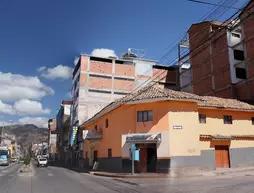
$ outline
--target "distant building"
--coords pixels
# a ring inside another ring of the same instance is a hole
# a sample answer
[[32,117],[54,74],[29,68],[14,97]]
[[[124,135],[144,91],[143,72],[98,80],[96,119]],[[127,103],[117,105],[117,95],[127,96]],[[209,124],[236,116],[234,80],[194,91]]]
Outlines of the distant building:
[[56,117],[56,121],[57,139],[57,145],[58,153],[59,157],[58,158],[60,162],[66,165],[70,156],[69,150],[71,134],[70,129],[70,114],[72,102],[72,100],[63,100],[60,106],[58,113]]
[[55,160],[57,152],[56,141],[57,141],[57,137],[56,122],[56,118],[53,118],[48,120],[48,148],[49,158],[53,160]]
[[180,63],[184,65],[185,68],[180,68],[180,84],[181,90],[201,95],[209,95],[227,98],[235,98],[250,103],[254,104],[254,41],[253,37],[254,33],[254,21],[253,17],[254,11],[254,1],[250,0],[247,6],[243,10],[238,19],[226,22],[209,21],[193,24],[188,31],[189,36],[187,46],[189,46],[190,54],[191,55],[181,58]]

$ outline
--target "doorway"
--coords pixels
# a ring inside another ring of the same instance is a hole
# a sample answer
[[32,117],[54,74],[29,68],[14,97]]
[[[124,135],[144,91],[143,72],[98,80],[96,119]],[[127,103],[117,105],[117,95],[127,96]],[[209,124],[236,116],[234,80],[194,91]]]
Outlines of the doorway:
[[136,172],[142,173],[147,172],[156,172],[157,158],[157,147],[155,143],[150,143],[152,144],[137,144],[137,148],[139,149],[139,156],[140,156],[139,160],[136,165]]
[[216,168],[229,168],[230,166],[229,148],[229,146],[225,145],[224,145],[216,145],[215,148],[215,154]]

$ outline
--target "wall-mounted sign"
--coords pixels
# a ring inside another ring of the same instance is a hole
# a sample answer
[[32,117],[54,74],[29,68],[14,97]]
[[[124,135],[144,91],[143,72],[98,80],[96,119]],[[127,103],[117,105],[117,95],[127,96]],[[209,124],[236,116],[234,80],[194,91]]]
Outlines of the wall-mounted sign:
[[173,129],[183,129],[182,125],[173,125]]

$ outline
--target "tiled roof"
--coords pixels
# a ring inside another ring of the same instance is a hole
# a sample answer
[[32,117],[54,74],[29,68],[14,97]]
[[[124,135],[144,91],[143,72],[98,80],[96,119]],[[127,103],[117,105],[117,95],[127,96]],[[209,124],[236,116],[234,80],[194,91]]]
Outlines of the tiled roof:
[[219,140],[254,140],[254,136],[252,135],[231,135],[227,136],[223,135],[200,135],[200,140],[203,141]]
[[238,101],[240,100],[233,99],[229,99],[216,97],[208,96],[203,96],[204,101],[202,102],[198,102],[199,107],[200,106],[207,107],[226,108],[232,109],[247,110],[254,111],[254,106],[244,102]]
[[155,85],[151,87],[149,86],[145,87],[142,89],[137,91],[132,94],[126,96],[121,99],[120,100],[124,102],[139,102],[156,99],[176,100],[188,100],[203,101],[202,97],[199,96],[194,94],[183,92],[176,91],[168,89],[163,89],[156,85]]
[[216,97],[208,96],[201,96],[189,93],[167,89],[162,88],[157,85],[152,85],[154,86],[147,86],[122,98],[116,100],[105,107],[93,117],[87,121],[86,122],[99,117],[105,114],[106,113],[111,111],[123,104],[137,103],[141,103],[165,100],[180,101],[188,101],[195,102],[201,107],[221,108],[237,110],[244,111],[253,111],[254,113],[254,106],[234,99],[228,99]]

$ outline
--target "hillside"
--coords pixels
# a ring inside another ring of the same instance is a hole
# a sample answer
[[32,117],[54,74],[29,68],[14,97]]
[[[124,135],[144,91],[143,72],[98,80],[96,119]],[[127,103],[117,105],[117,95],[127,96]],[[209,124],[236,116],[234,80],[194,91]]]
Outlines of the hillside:
[[5,126],[4,129],[4,133],[15,135],[17,140],[17,143],[20,144],[23,150],[28,149],[31,144],[34,143],[46,142],[48,137],[48,134],[47,129],[43,128],[39,128],[36,126],[32,124],[26,124],[24,125],[17,125]]

